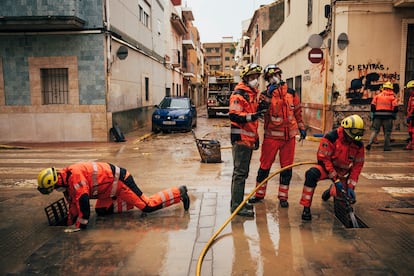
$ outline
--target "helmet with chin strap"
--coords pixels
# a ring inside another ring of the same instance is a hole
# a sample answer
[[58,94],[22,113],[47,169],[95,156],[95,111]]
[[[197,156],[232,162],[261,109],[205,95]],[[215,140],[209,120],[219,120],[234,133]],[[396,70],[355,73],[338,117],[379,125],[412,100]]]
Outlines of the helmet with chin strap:
[[240,73],[240,77],[243,79],[248,76],[251,75],[256,74],[260,75],[262,72],[262,67],[259,65],[255,63],[250,63],[245,66]]
[[264,79],[267,81],[269,81],[270,77],[271,76],[275,74],[282,74],[282,70],[275,64],[268,64],[264,69]]
[[53,190],[55,186],[58,181],[58,177],[56,169],[53,166],[52,168],[48,168],[41,171],[38,176],[38,191],[43,194],[50,194]]
[[352,115],[345,118],[341,121],[341,125],[343,128],[345,133],[352,139],[356,141],[360,141],[361,140],[363,135],[364,135],[364,123],[362,118],[358,115]]

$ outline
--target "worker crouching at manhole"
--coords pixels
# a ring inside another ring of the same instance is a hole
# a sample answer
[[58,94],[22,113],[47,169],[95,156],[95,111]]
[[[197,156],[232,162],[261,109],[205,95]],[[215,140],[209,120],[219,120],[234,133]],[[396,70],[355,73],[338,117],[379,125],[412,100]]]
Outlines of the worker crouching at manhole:
[[322,199],[326,202],[331,196],[342,195],[343,191],[354,204],[356,199],[354,190],[364,164],[365,150],[361,140],[364,133],[364,123],[361,117],[357,115],[352,115],[343,119],[339,128],[328,133],[321,139],[317,154],[318,165],[315,166],[306,171],[304,185],[300,204],[304,206],[302,215],[302,219],[308,221],[312,219],[310,207],[312,202],[313,195],[318,181],[330,178],[334,182],[329,189],[323,192]]
[[60,170],[53,168],[48,168],[41,171],[38,176],[38,190],[43,194],[48,194],[55,190],[63,193],[69,205],[68,225],[76,224],[75,230],[86,229],[90,215],[90,199],[97,199],[95,210],[98,215],[104,215],[126,211],[135,207],[146,213],[152,212],[172,205],[182,201],[186,212],[189,208],[190,202],[186,186],[174,187],[159,192],[149,197],[145,196],[136,184],[132,176],[127,170],[109,163],[99,162],[85,162],[70,165]]

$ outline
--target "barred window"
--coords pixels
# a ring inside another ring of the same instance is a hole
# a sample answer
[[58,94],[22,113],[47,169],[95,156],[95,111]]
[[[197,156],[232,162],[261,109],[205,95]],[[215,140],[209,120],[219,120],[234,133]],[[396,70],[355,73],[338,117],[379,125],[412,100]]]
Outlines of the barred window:
[[42,103],[43,105],[54,104],[68,104],[69,100],[68,78],[68,68],[53,68],[49,69],[41,69],[41,75]]

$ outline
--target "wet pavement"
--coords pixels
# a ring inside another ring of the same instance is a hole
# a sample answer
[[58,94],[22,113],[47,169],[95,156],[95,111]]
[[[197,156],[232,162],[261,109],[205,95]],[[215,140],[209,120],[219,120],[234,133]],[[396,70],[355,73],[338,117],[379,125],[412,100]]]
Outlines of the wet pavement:
[[[149,131],[145,129],[127,135],[127,143],[18,144],[21,148],[14,147],[0,150],[0,275],[196,275],[196,269],[202,250],[213,235],[229,217],[230,188],[232,169],[231,149],[229,143],[229,123],[227,118],[208,119],[201,108],[195,133],[198,139],[218,139],[221,143],[222,163],[202,163],[192,133],[176,133],[148,135]],[[330,185],[329,181],[320,182],[315,193],[312,208],[313,219],[310,223],[301,221],[302,207],[299,203],[305,172],[311,165],[294,167],[289,198],[289,209],[280,209],[277,199],[278,175],[269,181],[267,199],[255,205],[256,218],[248,219],[236,216],[222,231],[207,251],[202,263],[200,275],[412,275],[414,262],[414,152],[403,150],[404,143],[398,140],[393,143],[393,152],[383,152],[380,143],[367,153],[365,166],[356,190],[357,202],[353,207],[357,216],[368,228],[346,228],[334,215],[332,200],[322,203],[321,194]],[[41,169],[50,166],[62,167],[79,161],[106,161],[127,168],[145,194],[149,195],[172,186],[187,185],[191,200],[190,211],[185,213],[181,203],[144,216],[139,210],[105,217],[96,217],[94,211],[87,230],[75,233],[64,233],[65,226],[49,226],[43,208],[62,197],[57,191],[46,197],[36,191],[36,176]],[[297,143],[295,162],[314,161],[318,142],[312,139]],[[260,151],[253,153],[250,175],[246,187],[246,195],[254,189]],[[280,168],[275,162],[272,172]]]

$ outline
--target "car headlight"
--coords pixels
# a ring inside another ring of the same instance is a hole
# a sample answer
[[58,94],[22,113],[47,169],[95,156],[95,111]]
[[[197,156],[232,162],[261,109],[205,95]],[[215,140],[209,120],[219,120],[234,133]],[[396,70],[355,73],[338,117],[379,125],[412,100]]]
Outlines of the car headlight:
[[183,120],[187,118],[187,115],[182,115],[178,116],[178,119]]
[[158,120],[159,118],[160,120],[161,116],[157,114],[153,116],[155,117],[154,118]]

